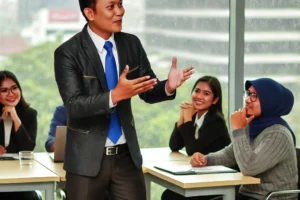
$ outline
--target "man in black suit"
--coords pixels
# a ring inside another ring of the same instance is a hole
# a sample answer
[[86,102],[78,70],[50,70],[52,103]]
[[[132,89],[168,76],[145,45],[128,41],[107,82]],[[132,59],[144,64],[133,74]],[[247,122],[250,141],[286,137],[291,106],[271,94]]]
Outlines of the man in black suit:
[[[131,106],[131,97],[138,94],[145,102],[155,103],[175,98],[175,90],[187,79],[193,74],[193,66],[182,70],[176,68],[177,59],[173,57],[172,64],[167,81],[158,81],[152,70],[145,52],[138,38],[133,35],[120,32],[122,28],[122,18],[125,12],[121,0],[79,0],[81,10],[87,21],[82,31],[56,49],[55,54],[55,75],[60,94],[67,109],[68,121],[67,138],[65,152],[64,168],[67,172],[66,179],[66,189],[69,200],[103,200],[107,190],[111,200],[146,200],[144,179],[141,167],[142,159],[138,143]],[[115,83],[112,83],[115,78]]]

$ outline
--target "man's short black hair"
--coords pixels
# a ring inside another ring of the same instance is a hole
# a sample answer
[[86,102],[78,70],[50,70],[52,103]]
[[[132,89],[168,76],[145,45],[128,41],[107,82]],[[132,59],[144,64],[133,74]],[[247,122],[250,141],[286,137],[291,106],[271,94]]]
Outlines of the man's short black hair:
[[84,9],[88,7],[93,7],[93,4],[97,3],[96,2],[96,0],[79,0],[80,9],[82,13],[86,20],[87,22],[88,20],[89,19],[85,16],[84,12]]

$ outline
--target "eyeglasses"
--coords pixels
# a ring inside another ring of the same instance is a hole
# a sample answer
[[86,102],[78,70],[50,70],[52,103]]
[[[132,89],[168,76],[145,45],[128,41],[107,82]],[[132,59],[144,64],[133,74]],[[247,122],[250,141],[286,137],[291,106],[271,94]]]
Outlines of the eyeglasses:
[[0,88],[0,94],[3,96],[7,96],[9,93],[10,92],[13,94],[17,94],[19,91],[19,87],[16,85],[15,85],[10,88]]
[[257,98],[257,94],[255,93],[250,92],[249,90],[245,90],[244,93],[244,97],[245,99],[249,97],[250,97],[251,102],[255,102]]

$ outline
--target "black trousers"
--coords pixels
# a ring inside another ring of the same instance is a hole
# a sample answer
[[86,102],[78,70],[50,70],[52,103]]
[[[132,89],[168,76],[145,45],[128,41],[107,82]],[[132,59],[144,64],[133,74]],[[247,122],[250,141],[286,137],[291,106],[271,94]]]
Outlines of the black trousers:
[[38,196],[37,195],[34,191],[30,191],[26,192],[1,192],[0,195],[0,200],[39,200]]
[[142,170],[138,170],[134,164],[131,158],[129,151],[128,150],[125,152],[117,155],[109,156],[104,155],[102,162],[101,168],[99,174],[95,177],[88,177],[74,174],[70,173],[67,173],[66,178],[66,186],[67,196],[68,200],[105,200],[107,192],[110,200],[146,200],[146,194],[145,183],[143,174]]

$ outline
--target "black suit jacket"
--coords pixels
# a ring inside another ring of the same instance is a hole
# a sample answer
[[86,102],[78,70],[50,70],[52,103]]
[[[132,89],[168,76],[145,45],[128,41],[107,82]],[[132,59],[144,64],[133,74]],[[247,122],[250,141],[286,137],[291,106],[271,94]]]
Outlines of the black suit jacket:
[[[37,126],[37,111],[29,107],[22,109],[17,109],[16,107],[17,113],[22,123],[17,132],[15,132],[14,127],[13,128],[12,126],[9,146],[6,149],[8,154],[9,153],[17,153],[20,151],[28,150],[29,151],[33,151],[36,144]],[[3,120],[1,120],[0,125],[0,145],[4,146],[4,140],[5,142],[4,136],[4,125]]]
[[215,152],[222,149],[226,146],[230,144],[230,138],[226,124],[223,118],[220,113],[214,114],[209,111],[205,117],[202,125],[198,132],[199,134],[198,139],[195,139],[195,127],[194,123],[196,114],[192,116],[192,121],[184,123],[177,128],[177,122],[171,135],[169,145],[172,151],[177,151],[185,147],[188,155],[192,155],[196,152],[199,152],[205,155],[211,152]]
[[[99,55],[95,46],[87,31],[87,24],[81,32],[76,35],[56,49],[55,54],[55,75],[60,94],[67,109],[68,117],[67,128],[67,137],[65,151],[64,169],[68,172],[88,176],[96,176],[100,169],[103,152],[108,132],[110,117],[113,109],[117,110],[130,152],[133,160],[137,168],[141,169],[142,159],[138,143],[132,111],[130,98],[119,102],[115,108],[111,109],[109,107],[109,92],[102,64]],[[132,79],[147,75],[152,78],[156,77],[152,70],[144,50],[139,40],[136,36],[121,32],[114,35],[119,59],[119,72],[122,73],[126,65],[129,64],[129,71],[127,78]],[[139,95],[145,102],[154,103],[169,99],[173,99],[176,95],[167,96],[165,92],[165,81],[159,82],[152,90]]]

